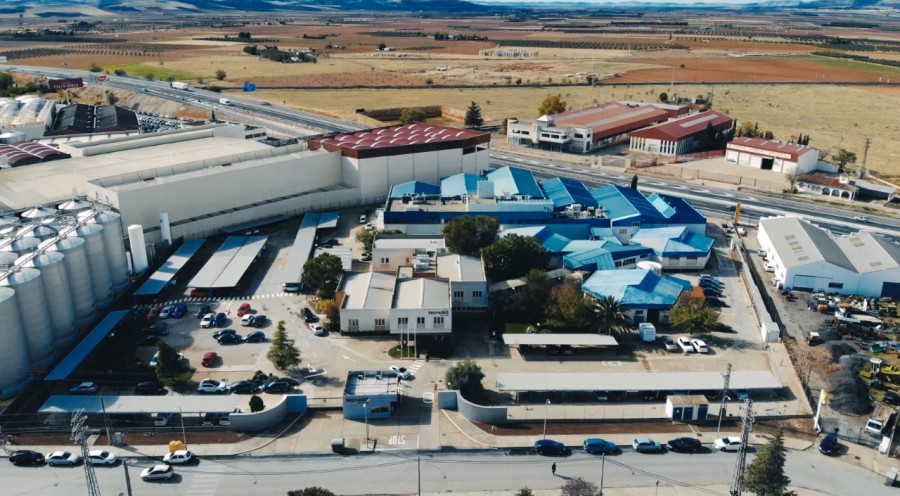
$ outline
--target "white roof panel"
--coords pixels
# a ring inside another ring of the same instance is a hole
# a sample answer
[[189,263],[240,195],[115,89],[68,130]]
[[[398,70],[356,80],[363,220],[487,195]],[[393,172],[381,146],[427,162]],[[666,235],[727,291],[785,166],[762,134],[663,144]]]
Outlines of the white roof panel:
[[249,237],[237,236],[229,236],[187,286],[193,288],[226,288],[235,287],[243,275],[267,241],[267,236],[253,236]]
[[[662,391],[692,391],[721,390],[725,384],[721,372],[645,372],[623,373],[533,373],[511,372],[497,374],[497,382],[499,391]],[[752,371],[733,371],[730,380],[730,389],[766,389],[781,388],[782,384],[778,380],[769,370],[754,370]]]
[[531,345],[560,345],[583,346],[615,346],[619,344],[612,336],[597,334],[587,334],[531,333],[529,334],[504,334],[503,337],[504,344],[508,346]]
[[38,413],[49,414],[55,414],[70,413],[81,408],[87,414],[103,414],[105,409],[105,414],[141,414],[182,412],[187,414],[200,413],[229,413],[240,407],[243,401],[241,396],[235,395],[181,395],[159,396],[140,396],[134,395],[118,396],[53,395],[40,408]]

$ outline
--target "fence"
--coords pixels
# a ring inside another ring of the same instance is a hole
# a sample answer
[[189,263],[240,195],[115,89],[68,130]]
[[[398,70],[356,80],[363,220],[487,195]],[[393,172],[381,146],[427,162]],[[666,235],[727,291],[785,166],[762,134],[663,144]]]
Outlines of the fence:
[[723,157],[726,153],[722,150],[715,150],[713,151],[701,152],[688,154],[678,155],[674,157],[674,162],[679,163],[712,158]]
[[837,419],[820,417],[819,422],[822,433],[832,433],[838,428],[837,437],[843,440],[875,449],[877,449],[880,443],[880,437],[876,439],[866,433],[864,427],[861,426],[857,427],[851,426]]
[[703,180],[756,188],[780,192],[784,190],[786,185],[782,182],[778,182],[737,175],[727,174],[704,170],[682,167],[675,165],[654,163],[644,164],[642,160],[633,160],[632,165],[633,168],[653,167],[653,174],[672,176],[687,180]]

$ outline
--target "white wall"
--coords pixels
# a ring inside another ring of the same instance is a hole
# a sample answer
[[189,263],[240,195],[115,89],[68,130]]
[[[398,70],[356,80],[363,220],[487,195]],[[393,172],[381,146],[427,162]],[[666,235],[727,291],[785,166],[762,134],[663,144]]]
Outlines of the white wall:
[[[464,307],[485,308],[488,306],[488,294],[486,281],[450,281],[450,287],[451,303],[454,308]],[[455,296],[455,293],[461,291],[463,294],[461,298]],[[480,297],[475,297],[475,292],[480,292]]]
[[[412,259],[415,253],[415,249],[411,248],[393,248],[389,249],[381,248],[377,248],[373,246],[371,266],[373,271],[396,271],[399,266],[407,266],[412,265],[413,261]],[[383,259],[389,260],[384,263]]]
[[879,271],[860,275],[857,291],[861,295],[873,297],[882,297],[882,287],[884,282],[900,282],[900,269],[896,268],[895,269]]
[[[420,308],[416,309],[391,309],[391,313],[390,334],[435,334],[450,333],[452,330],[452,314],[449,308]],[[406,317],[409,323],[405,327],[398,323],[398,319]],[[417,326],[417,318],[424,317],[424,324]],[[443,324],[436,324],[434,321],[436,317],[443,318]]]
[[690,270],[702,270],[707,264],[709,259],[709,255],[698,257],[694,259],[689,259],[686,257],[655,257],[657,262],[661,264],[665,270],[675,269]]
[[[383,332],[389,330],[391,326],[391,320],[390,309],[386,308],[382,309],[340,309],[340,328],[342,332]],[[350,320],[358,320],[359,328],[355,331],[350,331]],[[376,329],[376,319],[384,319],[385,325],[383,329]]]

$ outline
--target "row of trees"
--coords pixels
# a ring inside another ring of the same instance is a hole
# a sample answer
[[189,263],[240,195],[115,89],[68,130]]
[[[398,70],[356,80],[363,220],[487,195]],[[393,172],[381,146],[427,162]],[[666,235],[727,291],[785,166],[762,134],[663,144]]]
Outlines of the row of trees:
[[[479,127],[483,125],[484,121],[482,115],[480,106],[476,102],[472,101],[465,114],[464,123],[465,127]],[[422,108],[414,107],[403,108],[399,120],[402,123],[426,122],[427,116],[425,112]]]

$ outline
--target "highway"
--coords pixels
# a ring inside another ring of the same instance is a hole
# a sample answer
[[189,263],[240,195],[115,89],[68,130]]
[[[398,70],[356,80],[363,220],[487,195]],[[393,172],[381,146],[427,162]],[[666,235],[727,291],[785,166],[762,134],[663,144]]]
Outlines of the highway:
[[[581,477],[599,484],[601,459],[578,451],[569,458],[546,458],[528,454],[512,455],[502,452],[460,452],[417,455],[413,452],[396,451],[343,458],[335,456],[242,457],[200,461],[198,465],[176,467],[173,479],[166,482],[146,482],[139,479],[140,471],[154,462],[129,460],[127,468],[132,490],[128,491],[123,466],[98,467],[96,471],[102,494],[217,496],[284,495],[288,490],[314,486],[324,487],[338,494],[416,494],[421,474],[421,493],[495,491],[515,491],[524,487],[540,490],[559,488],[568,478]],[[710,452],[697,454],[670,453],[658,455],[638,454],[626,448],[623,454],[606,457],[604,468],[604,488],[643,487],[678,487],[677,494],[727,494],[734,468],[735,453]],[[806,488],[837,496],[852,494],[884,494],[883,477],[856,466],[812,451],[788,453],[786,471],[796,487]],[[4,494],[12,496],[67,496],[83,493],[84,473],[82,467],[17,467],[4,463],[0,468],[0,477],[4,482]],[[551,476],[550,465],[557,462],[557,477]]]

